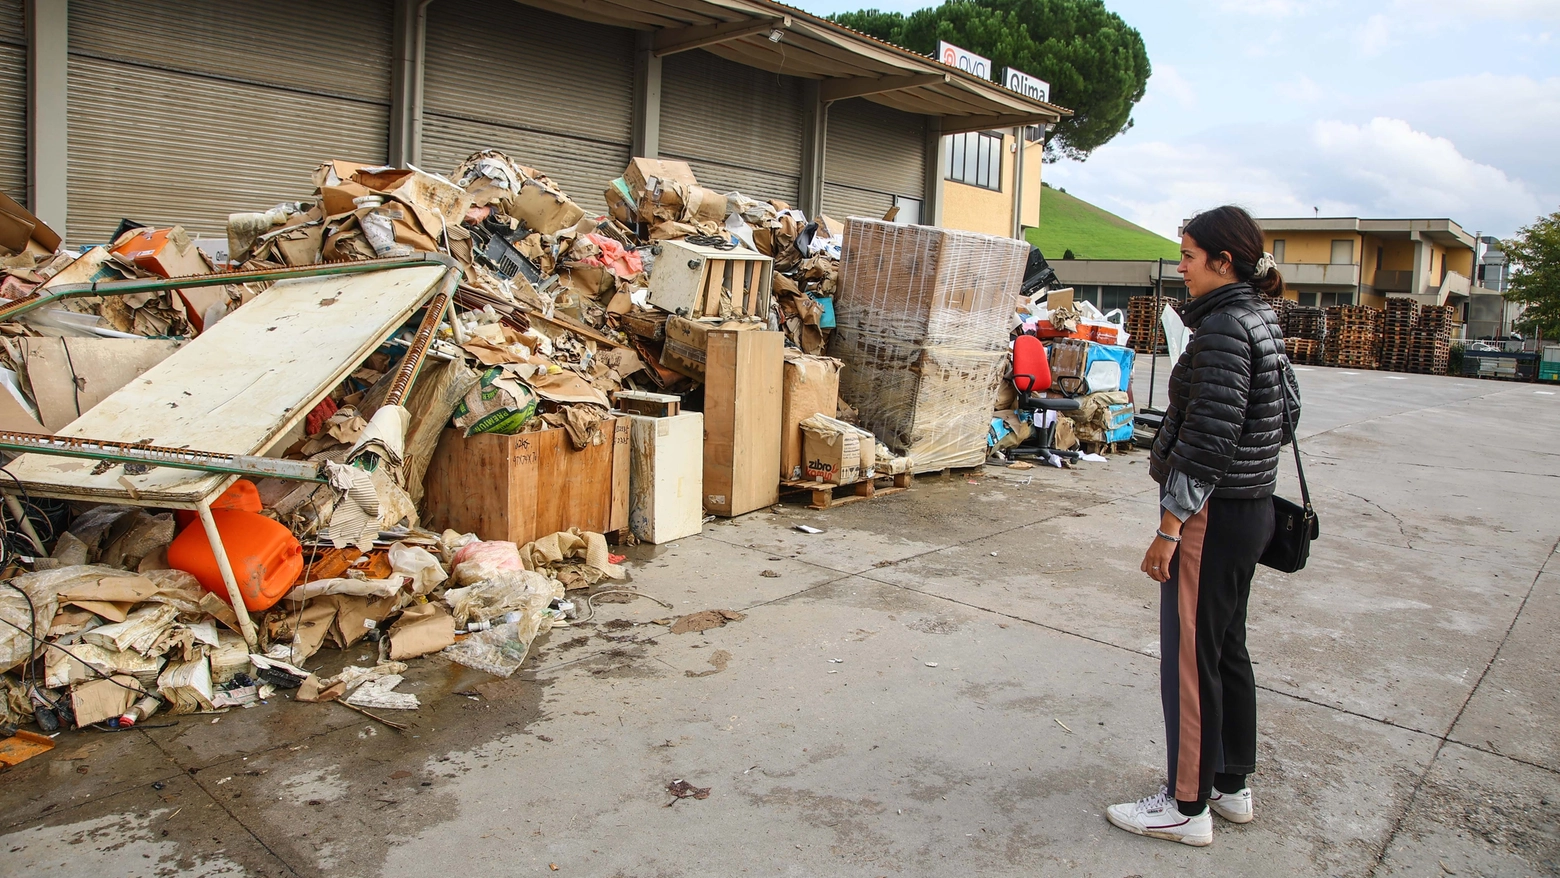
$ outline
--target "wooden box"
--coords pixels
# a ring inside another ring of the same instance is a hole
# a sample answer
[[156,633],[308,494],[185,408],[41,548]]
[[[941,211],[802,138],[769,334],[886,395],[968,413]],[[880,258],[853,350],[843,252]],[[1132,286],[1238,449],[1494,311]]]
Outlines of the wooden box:
[[783,333],[770,331],[717,331],[709,332],[705,381],[704,506],[708,512],[723,516],[740,515],[777,502],[781,447]]
[[630,416],[631,445],[629,527],[636,538],[649,543],[661,544],[702,532],[703,517],[703,414],[689,413],[664,417]]
[[445,429],[425,476],[424,520],[430,528],[476,533],[482,540],[508,540],[520,545],[568,528],[611,534],[628,527],[630,425],[627,416],[604,421],[601,427],[608,441],[581,451],[574,450],[564,429],[550,429],[510,436],[485,434],[464,438],[461,430]]
[[652,265],[649,302],[667,312],[691,318],[756,316],[768,318],[772,283],[772,260],[767,256],[745,249],[724,250],[669,239],[660,243],[662,249]]

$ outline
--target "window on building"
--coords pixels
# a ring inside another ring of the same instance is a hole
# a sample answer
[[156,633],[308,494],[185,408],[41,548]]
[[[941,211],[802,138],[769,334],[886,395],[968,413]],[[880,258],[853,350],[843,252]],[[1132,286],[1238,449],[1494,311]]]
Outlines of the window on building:
[[1001,134],[989,132],[971,132],[966,134],[950,135],[947,152],[948,162],[945,172],[945,179],[1001,192],[1003,141]]
[[901,224],[921,224],[922,201],[919,199],[895,195],[894,204],[899,210],[894,222]]
[[1306,292],[1302,291],[1297,293],[1299,305],[1310,307],[1317,307],[1318,301],[1318,293],[1314,292]]
[[1345,265],[1353,263],[1353,240],[1332,240],[1330,264]]
[[1320,294],[1320,307],[1343,306],[1352,305],[1354,302],[1354,292],[1339,292],[1337,293],[1324,293]]
[[1286,243],[1284,239],[1274,239],[1272,253],[1275,263],[1286,263],[1285,255]]
[[1383,270],[1384,254],[1384,249],[1381,245],[1376,248],[1376,263],[1375,267],[1378,271]]

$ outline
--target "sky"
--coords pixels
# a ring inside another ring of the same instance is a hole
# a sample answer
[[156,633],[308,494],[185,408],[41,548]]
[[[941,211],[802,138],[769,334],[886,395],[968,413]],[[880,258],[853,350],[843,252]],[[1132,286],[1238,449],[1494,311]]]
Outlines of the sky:
[[[1153,69],[1145,97],[1134,109],[1135,125],[1081,162],[1064,161],[1044,167],[1046,182],[1171,238],[1184,220],[1199,210],[1231,202],[1268,217],[1353,216],[1389,218],[1451,218],[1471,233],[1508,237],[1538,217],[1560,210],[1560,0],[1106,0],[1107,6],[1143,35]],[[930,4],[923,0],[805,0],[797,4],[818,15],[871,6],[907,12]]]

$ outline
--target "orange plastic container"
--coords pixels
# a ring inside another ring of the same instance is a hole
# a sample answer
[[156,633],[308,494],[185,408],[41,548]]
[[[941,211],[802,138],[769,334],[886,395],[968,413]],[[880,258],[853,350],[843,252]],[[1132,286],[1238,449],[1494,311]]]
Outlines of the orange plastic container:
[[[292,588],[303,569],[302,548],[286,526],[257,513],[235,510],[213,511],[213,516],[246,607],[252,612],[260,612],[270,608]],[[206,590],[227,601],[228,593],[215,557],[202,525],[198,521],[180,532],[166,551],[170,567],[190,572]]]
[[[212,511],[225,510],[233,510],[260,513],[263,508],[258,489],[253,482],[241,479],[237,481],[221,494],[211,505]],[[180,529],[198,521],[198,514],[191,510],[175,510],[175,517]]]

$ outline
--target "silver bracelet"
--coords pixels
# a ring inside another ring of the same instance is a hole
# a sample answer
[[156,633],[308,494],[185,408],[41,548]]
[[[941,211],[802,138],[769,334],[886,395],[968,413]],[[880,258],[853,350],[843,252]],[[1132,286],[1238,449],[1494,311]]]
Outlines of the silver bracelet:
[[1178,536],[1172,536],[1156,528],[1156,534],[1158,538],[1174,543],[1178,543],[1182,541],[1182,538]]

